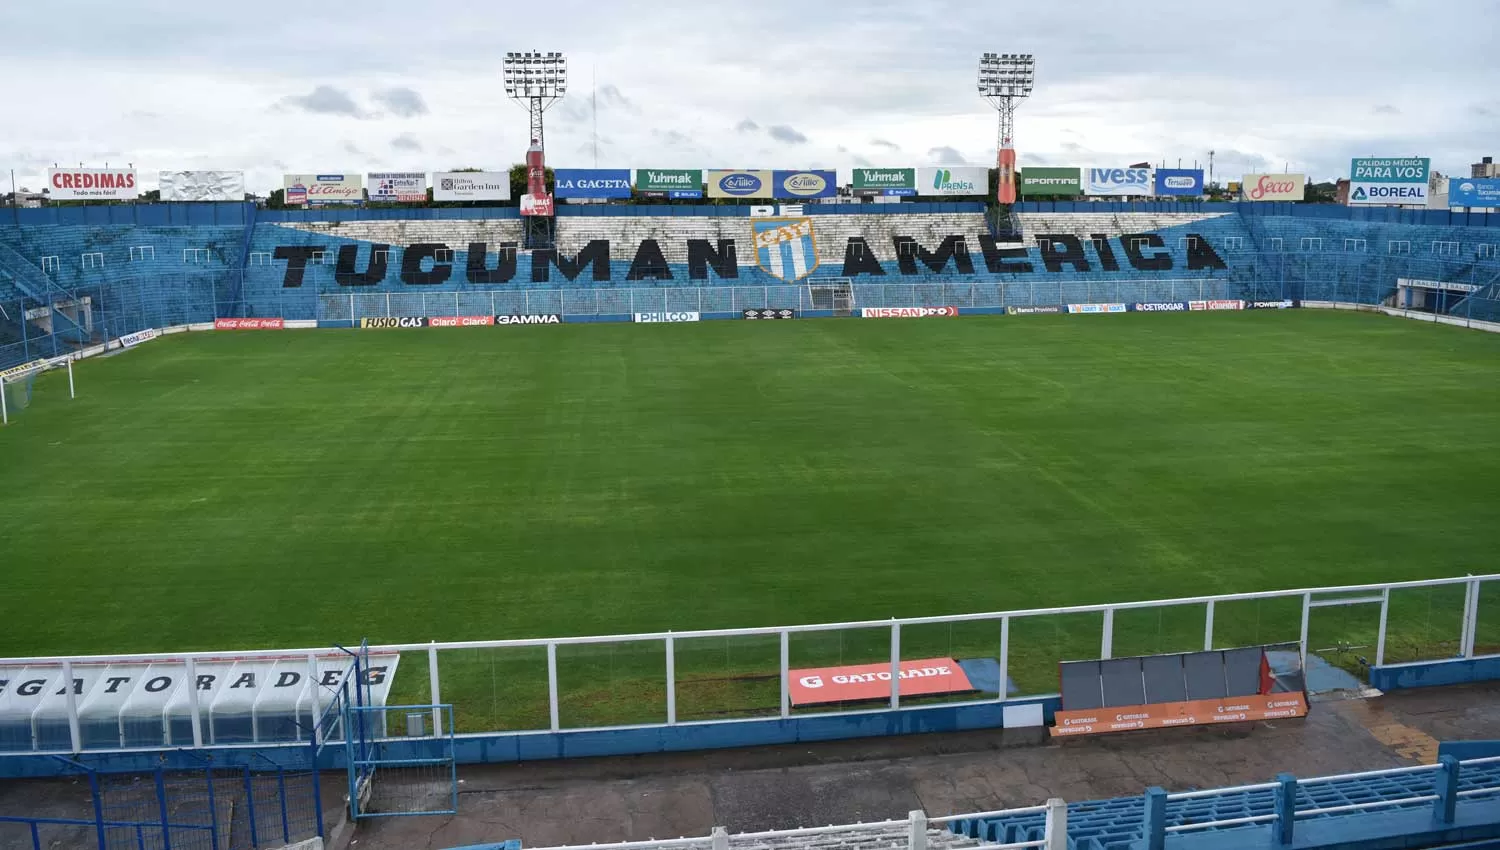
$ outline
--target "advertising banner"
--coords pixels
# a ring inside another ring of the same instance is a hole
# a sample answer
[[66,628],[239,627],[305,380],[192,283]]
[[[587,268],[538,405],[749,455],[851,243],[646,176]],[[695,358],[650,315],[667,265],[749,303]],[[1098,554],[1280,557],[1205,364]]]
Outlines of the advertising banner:
[[765,309],[745,309],[742,316],[747,320],[789,320],[797,318],[797,310],[784,308],[778,309],[767,308]]
[[988,168],[973,166],[947,168],[918,168],[918,194],[925,196],[971,196],[988,194]]
[[1036,195],[1078,196],[1082,194],[1080,169],[1076,167],[1029,167],[1022,170],[1020,176],[1020,192],[1021,196]]
[[1244,309],[1244,300],[1208,300],[1206,301],[1189,301],[1189,311],[1235,311]]
[[495,317],[491,315],[472,316],[457,316],[429,317],[427,326],[436,328],[443,327],[466,327],[493,326],[495,322]]
[[694,311],[685,311],[681,312],[658,312],[634,313],[634,321],[640,323],[698,322],[701,318],[701,313]]
[[549,194],[533,194],[529,193],[521,196],[520,201],[520,215],[527,216],[550,217],[555,214],[555,203],[554,196]]
[[127,348],[132,348],[138,345],[157,338],[161,336],[161,332],[158,329],[150,328],[121,336],[118,340],[122,347]]
[[1431,161],[1427,158],[1354,158],[1351,163],[1351,176],[1348,205],[1403,205],[1426,206]]
[[395,329],[420,328],[427,327],[428,319],[424,317],[364,317],[359,320],[359,327],[363,329]]
[[631,198],[631,172],[627,169],[555,169],[555,197],[560,198],[625,199]]
[[1302,174],[1245,174],[1241,183],[1243,194],[1246,200],[1255,201],[1303,201],[1305,194],[1306,177]]
[[1004,147],[998,152],[997,165],[997,184],[996,197],[998,202],[1002,204],[1013,204],[1018,200],[1016,153],[1014,149],[1009,147]]
[[1202,195],[1204,191],[1204,172],[1200,169],[1172,169],[1163,168],[1155,170],[1155,185],[1154,194],[1158,196],[1175,196]]
[[1088,196],[1148,196],[1153,194],[1154,188],[1150,168],[1107,168],[1091,167],[1083,171],[1083,181],[1082,194]]
[[511,195],[509,172],[439,172],[434,174],[433,191],[433,201],[479,201],[510,200]]
[[215,330],[282,330],[286,326],[283,318],[217,318],[214,324]]
[[130,200],[139,196],[136,172],[132,169],[51,168],[47,173],[50,200]]
[[835,196],[837,191],[837,179],[836,172],[831,170],[807,171],[790,171],[778,170],[773,172],[773,193],[775,198],[791,199],[830,198]]
[[367,174],[370,189],[369,201],[374,202],[423,203],[427,200],[426,189],[426,174],[418,172],[379,172]]
[[1012,315],[1058,314],[1063,313],[1063,308],[1058,305],[1048,305],[1046,306],[1012,306],[1007,308],[1007,314]]
[[1292,299],[1284,299],[1275,301],[1245,301],[1243,306],[1245,310],[1260,309],[1292,309],[1301,307],[1301,301]]
[[881,308],[861,308],[861,318],[909,318],[932,317],[955,317],[959,315],[958,307],[950,306],[942,307],[903,307]]
[[1228,698],[1174,702],[1085,710],[1057,711],[1051,735],[1055,737],[1135,730],[1222,723],[1239,723],[1272,719],[1306,716],[1307,710],[1306,699],[1302,693],[1276,693]]
[[239,171],[160,171],[159,176],[160,199],[165,202],[243,202],[245,198],[245,186],[244,173]]
[[1189,309],[1188,302],[1137,302],[1130,306],[1130,312],[1183,312]]
[[[790,701],[795,706],[888,699],[891,694],[891,662],[871,664],[789,670]],[[901,662],[898,668],[899,690],[901,697],[969,692],[975,689],[964,671],[953,658],[931,658]]]
[[774,172],[766,170],[709,170],[706,178],[708,198],[771,198],[774,179]]
[[562,314],[512,314],[494,317],[494,324],[503,326],[512,325],[558,324],[562,323]]
[[1449,207],[1459,207],[1500,208],[1500,178],[1452,178],[1449,182]]
[[363,180],[360,174],[285,174],[284,179],[284,203],[290,206],[316,206],[328,204],[358,204],[363,202]]
[[856,194],[894,196],[913,196],[917,194],[917,172],[915,168],[854,168],[853,172],[852,189]]
[[673,199],[703,198],[704,174],[701,169],[636,169],[635,174],[635,188],[641,192],[662,193]]
[[1110,314],[1127,312],[1127,305],[1123,303],[1106,303],[1102,304],[1071,304],[1066,307],[1068,314]]

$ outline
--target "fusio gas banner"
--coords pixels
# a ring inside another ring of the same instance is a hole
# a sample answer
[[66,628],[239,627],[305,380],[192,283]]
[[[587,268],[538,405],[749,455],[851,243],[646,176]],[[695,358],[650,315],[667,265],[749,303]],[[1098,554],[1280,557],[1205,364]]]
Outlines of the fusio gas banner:
[[1241,185],[1243,194],[1246,200],[1255,201],[1300,201],[1304,200],[1306,179],[1304,174],[1245,174],[1242,179]]
[[509,172],[439,172],[434,174],[433,193],[433,201],[474,201],[507,200],[511,198]]
[[555,179],[555,196],[559,198],[624,199],[631,197],[631,172],[627,169],[556,169],[554,173]]
[[1084,170],[1082,194],[1088,196],[1148,196],[1154,194],[1150,168],[1106,168],[1092,167]]
[[245,198],[245,188],[244,173],[240,171],[160,171],[159,176],[160,199],[164,201],[181,202],[242,202]]
[[1349,206],[1364,205],[1426,205],[1430,167],[1430,158],[1354,158],[1351,163],[1351,177],[1348,200]]
[[136,171],[131,169],[53,168],[47,171],[50,200],[125,200],[137,198],[139,194]]
[[327,204],[357,204],[363,202],[363,187],[362,174],[285,174],[284,179],[284,201],[286,205],[305,206],[315,206]]
[[1162,168],[1155,171],[1155,183],[1154,194],[1158,196],[1201,195],[1204,191],[1204,172],[1200,169],[1172,169]]
[[931,196],[959,196],[986,195],[988,191],[988,169],[984,167],[971,166],[945,168],[922,168],[917,170],[918,195]]
[[774,172],[766,170],[709,170],[707,174],[707,198],[769,198],[773,196]]
[[427,200],[426,174],[417,172],[379,172],[367,174],[370,190],[369,201],[374,202],[422,203]]
[[396,329],[419,328],[427,327],[428,319],[424,317],[364,317],[359,320],[359,328],[364,329]]
[[940,307],[899,307],[861,308],[861,318],[910,318],[933,317],[955,317],[959,315],[958,307],[950,306]]
[[829,170],[807,171],[787,171],[779,170],[773,172],[773,197],[785,199],[820,198],[835,197],[837,182],[836,172]]
[[1468,207],[1495,208],[1500,207],[1500,178],[1452,178],[1449,182],[1449,207]]
[[701,169],[636,169],[635,174],[635,188],[641,192],[662,193],[673,199],[703,198],[704,174]]

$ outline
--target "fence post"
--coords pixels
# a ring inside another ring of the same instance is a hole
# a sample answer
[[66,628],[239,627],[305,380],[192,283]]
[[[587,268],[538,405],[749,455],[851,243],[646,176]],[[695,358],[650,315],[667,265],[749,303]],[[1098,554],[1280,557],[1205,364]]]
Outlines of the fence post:
[[435,737],[443,734],[443,719],[441,707],[440,680],[438,665],[438,657],[435,639],[429,644],[428,655],[430,695],[432,707],[433,727],[433,733]]
[[[185,673],[189,689],[188,694],[188,700],[190,712],[192,745],[196,749],[203,748],[203,734],[198,691],[195,658],[189,656],[185,661]],[[316,680],[312,684],[316,689]],[[315,718],[318,712],[314,711]]]
[[82,750],[81,733],[78,710],[77,695],[71,661],[63,661],[63,671],[65,702],[70,738],[71,752],[79,754]]
[[781,717],[785,718],[790,716],[789,657],[789,632],[783,629],[780,633],[780,674],[781,696]]
[[1472,658],[1475,653],[1479,599],[1482,586],[1479,580],[1471,578],[1469,582],[1470,591],[1466,595],[1469,601],[1466,619],[1467,630],[1462,643],[1462,651],[1465,658]]
[[1303,602],[1302,606],[1299,645],[1301,667],[1305,674],[1307,663],[1309,632],[1309,620],[1311,600],[1311,593],[1303,593]]
[[[244,777],[243,782],[246,796],[247,814],[247,819],[249,826],[251,847],[259,846],[257,828],[253,779],[248,763],[244,768]],[[350,805],[354,805],[353,800]]]
[[1067,825],[1067,810],[1066,803],[1060,798],[1049,798],[1046,804],[1045,823],[1045,841],[1044,850],[1068,850]]
[[1164,850],[1165,842],[1166,811],[1167,795],[1162,788],[1153,786],[1146,789],[1145,793],[1143,819],[1143,835],[1146,842],[1144,850]]
[[1204,642],[1203,651],[1207,652],[1213,649],[1214,620],[1215,612],[1215,600],[1211,599],[1206,603]]
[[1386,587],[1382,589],[1382,597],[1379,618],[1375,659],[1375,666],[1380,667],[1384,662],[1390,596],[1390,588]]
[[547,647],[547,657],[550,727],[553,732],[560,731],[560,718],[557,671],[557,646],[555,642],[548,642]]
[[[213,768],[211,764],[204,768],[209,814],[209,829],[211,840],[211,847],[219,848],[219,838],[216,799],[214,788]],[[316,770],[314,766],[314,784],[316,785]],[[320,825],[321,823],[321,811],[320,813]]]
[[675,639],[670,634],[665,638],[666,668],[666,703],[667,721],[668,725],[677,723],[675,684],[676,675],[675,664]]
[[285,778],[285,769],[278,765],[277,772],[278,792],[282,825],[283,839],[286,844],[291,844]]
[[171,850],[171,843],[168,810],[164,777],[164,770],[161,766],[157,766],[154,772],[154,780],[162,832],[162,850]]
[[1290,774],[1282,773],[1275,778],[1279,785],[1275,792],[1275,812],[1277,819],[1274,823],[1274,846],[1292,846],[1294,832],[1297,782],[1296,778]]
[[928,819],[923,810],[911,810],[909,816],[908,850],[927,850],[927,833]]
[[729,841],[727,829],[721,826],[714,826],[711,832],[711,844],[712,850],[728,850],[729,846]]
[[891,678],[890,691],[890,709],[898,709],[900,704],[899,689],[900,655],[900,623],[893,620],[890,629],[890,674]]
[[90,791],[94,808],[95,824],[98,846],[102,850],[107,847],[103,813],[103,797],[97,774],[93,769],[85,768],[89,779]]
[[1002,702],[1008,699],[1009,694],[1008,669],[1009,632],[1010,620],[1009,616],[1002,616],[1000,622],[1000,649],[998,661],[998,683],[997,687],[998,693],[997,700]]
[[1112,649],[1114,614],[1114,608],[1106,608],[1103,613],[1103,621],[1101,645],[1101,659],[1109,660],[1112,656]]
[[1434,780],[1434,793],[1438,797],[1434,802],[1434,815],[1442,824],[1451,824],[1455,822],[1461,765],[1458,759],[1451,755],[1441,755],[1438,760],[1439,767]]

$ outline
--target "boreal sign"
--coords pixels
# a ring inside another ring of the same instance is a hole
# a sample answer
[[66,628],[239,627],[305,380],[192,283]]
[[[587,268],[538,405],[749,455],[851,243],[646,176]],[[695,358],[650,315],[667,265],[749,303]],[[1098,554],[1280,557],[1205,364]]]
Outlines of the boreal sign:
[[1352,206],[1359,205],[1381,206],[1385,205],[1426,206],[1430,171],[1430,158],[1356,158],[1352,160],[1348,203]]
[[1162,168],[1155,171],[1155,187],[1154,194],[1158,196],[1187,196],[1204,194],[1204,172],[1200,169],[1170,169]]
[[1103,168],[1091,167],[1084,171],[1083,194],[1087,196],[1148,196],[1154,194],[1150,168]]
[[831,170],[807,171],[787,171],[779,170],[774,172],[774,197],[782,199],[805,199],[835,197],[837,189],[837,179],[836,172]]
[[555,196],[559,198],[624,199],[631,197],[631,172],[627,169],[556,169],[554,173],[555,179]]

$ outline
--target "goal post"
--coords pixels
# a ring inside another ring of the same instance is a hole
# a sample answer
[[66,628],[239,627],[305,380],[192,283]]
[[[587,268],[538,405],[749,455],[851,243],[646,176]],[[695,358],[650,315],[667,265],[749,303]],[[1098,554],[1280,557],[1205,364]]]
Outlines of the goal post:
[[0,426],[9,425],[11,420],[31,405],[35,382],[42,373],[58,369],[67,369],[69,398],[76,399],[76,385],[73,367],[73,357],[69,355],[49,360],[37,361],[0,372]]

